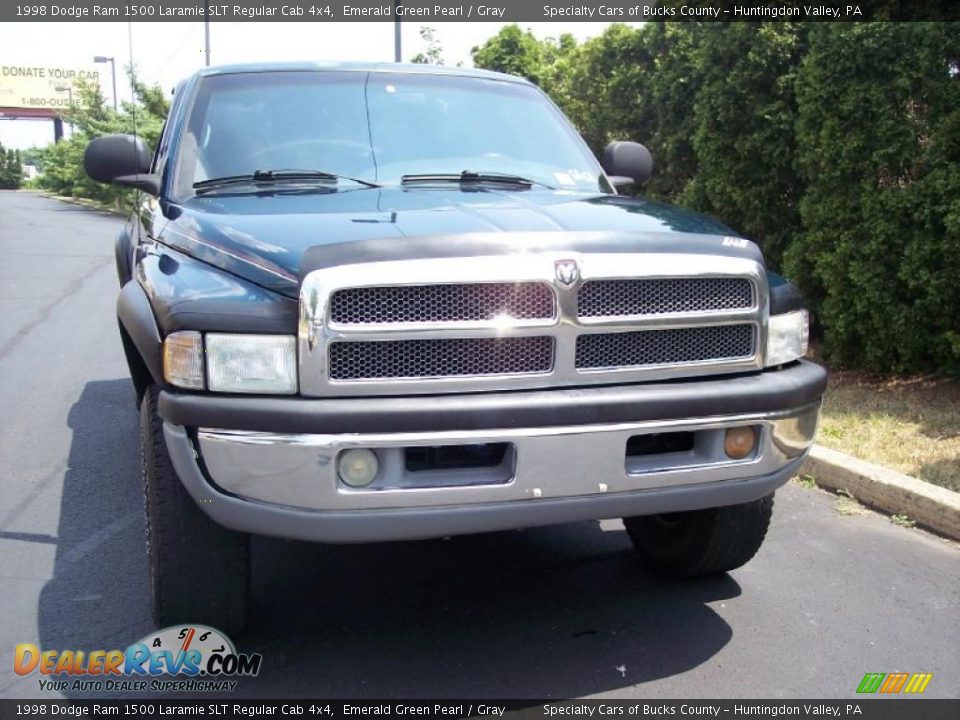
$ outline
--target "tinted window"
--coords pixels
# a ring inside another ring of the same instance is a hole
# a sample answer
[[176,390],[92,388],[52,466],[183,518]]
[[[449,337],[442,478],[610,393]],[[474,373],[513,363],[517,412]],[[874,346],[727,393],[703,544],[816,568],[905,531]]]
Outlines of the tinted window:
[[402,175],[423,173],[496,172],[518,174],[555,187],[594,191],[602,189],[600,166],[567,121],[536,88],[515,83],[473,78],[374,72],[271,72],[215,76],[203,79],[183,139],[177,185],[178,194],[189,194],[192,183],[212,178],[252,173],[256,169],[318,169],[381,183],[398,182]]

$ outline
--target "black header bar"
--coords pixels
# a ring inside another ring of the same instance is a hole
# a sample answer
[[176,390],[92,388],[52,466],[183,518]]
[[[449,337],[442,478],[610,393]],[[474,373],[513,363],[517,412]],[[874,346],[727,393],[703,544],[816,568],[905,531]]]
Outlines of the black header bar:
[[881,0],[692,0],[685,2],[645,0],[447,0],[370,0],[329,1],[325,0],[245,0],[241,2],[190,0],[143,0],[139,2],[119,0],[6,0],[0,6],[0,21],[160,22],[169,21],[255,22],[266,21],[328,22],[351,21],[385,22],[397,19],[416,23],[467,22],[561,22],[713,21],[718,22],[774,20],[851,22],[862,21],[943,21],[960,17],[957,3],[922,3]]

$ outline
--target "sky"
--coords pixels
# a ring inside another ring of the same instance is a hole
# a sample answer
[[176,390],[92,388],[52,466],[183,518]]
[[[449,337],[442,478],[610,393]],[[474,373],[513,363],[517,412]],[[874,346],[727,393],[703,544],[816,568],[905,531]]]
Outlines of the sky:
[[[128,28],[132,30],[134,64],[143,80],[171,90],[178,81],[203,65],[204,31],[203,22],[105,23],[0,23],[0,64],[35,65],[93,68],[92,58],[98,55],[116,57],[120,100],[131,97],[122,70],[131,61]],[[215,22],[211,26],[211,64],[284,60],[393,61],[393,21],[350,23]],[[446,64],[472,66],[470,50],[498,32],[505,23],[462,22],[434,24],[436,40],[442,45]],[[11,149],[48,144],[54,135],[51,120],[18,120],[0,119],[0,144]],[[526,23],[538,38],[571,34],[581,41],[602,33],[609,23]],[[420,23],[402,23],[402,48],[405,61],[426,48],[419,35]],[[100,64],[101,84],[108,101],[111,96],[109,65]]]

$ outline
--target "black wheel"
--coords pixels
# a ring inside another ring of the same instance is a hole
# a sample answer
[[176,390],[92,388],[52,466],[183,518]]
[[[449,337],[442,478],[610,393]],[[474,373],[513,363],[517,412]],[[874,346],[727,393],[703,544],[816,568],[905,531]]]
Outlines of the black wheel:
[[641,560],[649,568],[661,574],[674,577],[694,577],[726,572],[742,566],[755,555],[764,540],[770,521],[774,502],[772,494],[750,503],[686,512],[625,518],[623,522]]
[[141,441],[152,617],[158,627],[187,623],[208,624],[230,634],[242,632],[247,620],[250,583],[249,536],[225,528],[215,523],[198,507],[177,476],[169,457],[156,407],[159,389],[152,384],[144,395],[140,409]]

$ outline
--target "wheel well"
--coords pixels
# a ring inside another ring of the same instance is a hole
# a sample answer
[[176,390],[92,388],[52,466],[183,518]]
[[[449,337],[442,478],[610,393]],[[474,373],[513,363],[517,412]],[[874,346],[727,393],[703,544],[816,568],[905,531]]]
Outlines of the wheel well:
[[115,260],[118,277],[121,289],[132,278],[130,237],[125,227],[118,235],[115,241]]
[[132,339],[122,324],[118,322],[121,339],[130,374],[136,393],[136,405],[139,406],[148,387],[155,381]]

